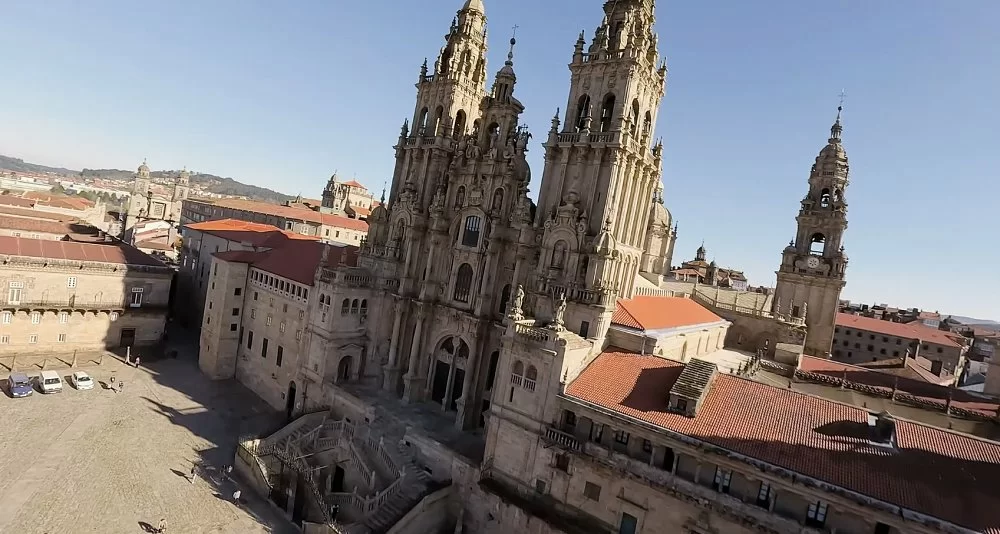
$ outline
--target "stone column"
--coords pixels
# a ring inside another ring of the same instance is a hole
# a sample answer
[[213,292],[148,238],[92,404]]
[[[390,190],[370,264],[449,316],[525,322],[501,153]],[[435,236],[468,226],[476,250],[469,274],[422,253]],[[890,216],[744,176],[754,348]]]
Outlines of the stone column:
[[420,382],[423,380],[420,376],[419,367],[419,358],[422,342],[421,338],[422,334],[423,325],[426,313],[424,309],[418,305],[415,311],[416,319],[416,323],[411,346],[410,351],[407,373],[404,378],[404,401],[410,403],[418,401],[420,396],[419,393],[421,386]]
[[457,361],[458,357],[457,350],[455,355],[453,355],[447,379],[447,383],[444,397],[442,401],[442,407],[444,411],[448,410],[453,392],[455,375],[457,370]]
[[[477,342],[470,352],[470,356],[466,362],[466,367],[463,382],[462,396],[457,403],[458,414],[455,420],[455,427],[460,430],[468,428],[474,428],[476,421],[473,416],[479,413],[480,405],[475,404],[475,379],[478,374],[478,367],[482,350],[483,350],[482,343]],[[472,422],[468,421],[472,418]]]
[[390,343],[388,362],[384,368],[383,381],[383,389],[387,391],[394,391],[399,380],[400,370],[398,364],[398,354],[400,333],[403,311],[401,303],[395,303],[394,308],[394,320]]

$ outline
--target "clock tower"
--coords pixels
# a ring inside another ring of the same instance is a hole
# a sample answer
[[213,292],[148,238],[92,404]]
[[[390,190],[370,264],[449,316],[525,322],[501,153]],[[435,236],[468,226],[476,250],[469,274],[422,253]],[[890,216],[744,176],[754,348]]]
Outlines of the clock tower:
[[845,191],[849,181],[848,158],[841,142],[841,115],[842,107],[838,107],[837,117],[827,144],[820,152],[810,172],[808,193],[802,201],[798,216],[796,237],[783,251],[781,263],[777,272],[777,285],[771,308],[775,315],[803,319],[807,327],[805,353],[818,356],[828,356],[831,350],[840,295],[846,282],[845,275],[848,260],[842,243],[843,235],[847,227],[847,205]]

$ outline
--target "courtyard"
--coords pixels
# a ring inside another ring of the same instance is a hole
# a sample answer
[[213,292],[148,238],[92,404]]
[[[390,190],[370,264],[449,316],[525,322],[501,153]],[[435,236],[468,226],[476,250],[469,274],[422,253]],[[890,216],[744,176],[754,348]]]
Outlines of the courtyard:
[[[5,380],[0,405],[0,531],[27,534],[96,533],[150,533],[162,517],[168,520],[168,533],[288,533],[298,531],[241,482],[228,479],[221,469],[232,462],[238,435],[275,429],[281,424],[278,416],[252,393],[233,381],[211,382],[201,374],[192,356],[146,362],[138,370],[109,355],[82,368],[97,382],[93,390],[78,391],[68,382],[61,393],[43,395],[37,389],[29,398],[11,398]],[[107,387],[112,376],[126,384],[121,393]],[[242,493],[240,506],[233,505],[232,493],[239,488]],[[198,477],[190,483],[191,467],[198,466]],[[58,371],[65,381],[72,371],[64,368]]]

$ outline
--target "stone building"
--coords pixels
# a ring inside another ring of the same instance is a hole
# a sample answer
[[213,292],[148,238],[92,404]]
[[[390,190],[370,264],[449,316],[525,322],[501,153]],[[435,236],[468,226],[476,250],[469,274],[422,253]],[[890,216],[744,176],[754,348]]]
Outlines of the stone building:
[[181,221],[182,203],[188,198],[190,173],[185,169],[178,174],[169,190],[165,192],[158,187],[154,187],[148,166],[144,160],[135,173],[128,203],[124,227],[127,232],[140,221],[157,220],[168,221],[176,225]]
[[[305,366],[306,333],[311,320],[307,316],[310,300],[315,294],[313,290],[315,273],[320,266],[349,265],[356,261],[356,247],[345,245],[332,245],[313,240],[288,239],[269,248],[222,250],[213,253],[207,280],[206,301],[201,329],[199,363],[203,372],[214,379],[236,378],[276,408],[285,409],[289,415],[307,399],[310,392],[307,386],[298,391],[295,384]],[[317,387],[314,395],[321,396]]]
[[[806,302],[823,318],[824,287],[841,288],[844,257],[839,249],[842,214],[809,211],[841,207],[846,175],[838,118],[829,145],[821,153],[800,218],[803,249],[786,250],[777,305],[769,295],[709,288],[667,298],[674,231],[662,198],[661,147],[652,134],[667,74],[658,54],[653,0],[614,0],[604,3],[603,18],[589,44],[582,34],[572,53],[569,106],[548,131],[538,205],[527,199],[529,134],[520,122],[512,48],[487,91],[485,9],[482,0],[467,0],[454,19],[436,62],[420,69],[413,119],[404,123],[395,148],[396,164],[388,202],[373,209],[357,263],[319,261],[305,302],[288,302],[290,313],[306,312],[305,342],[294,346],[297,373],[279,371],[262,347],[261,315],[247,324],[245,292],[219,288],[216,325],[223,332],[213,368],[229,368],[275,405],[283,401],[293,422],[274,435],[241,441],[237,467],[292,517],[335,525],[341,532],[391,532],[705,534],[848,532],[886,534],[992,531],[1000,522],[992,483],[1000,474],[1000,444],[831,400],[749,379],[761,367],[796,370],[761,357],[808,344]],[[247,252],[219,252],[219,278],[245,279],[251,267],[234,266]],[[830,249],[800,269],[794,263],[809,256],[807,242],[820,232]],[[829,274],[821,262],[840,267],[828,287],[812,280]],[[280,281],[306,285],[306,276],[269,273]],[[963,492],[960,499],[926,498],[945,489]]]
[[695,259],[683,262],[680,267],[675,267],[671,272],[674,280],[686,282],[691,281],[697,281],[702,284],[719,287],[728,288],[738,291],[747,291],[749,287],[748,281],[743,272],[732,269],[720,268],[713,259],[711,262],[706,261],[706,250],[703,243],[696,251]]
[[355,219],[367,219],[372,209],[378,203],[364,185],[354,180],[342,182],[335,173],[329,180],[323,191],[320,212],[346,216]]
[[154,258],[119,242],[84,243],[0,236],[0,284],[3,288],[0,316],[0,354],[23,354],[35,352],[60,353],[101,350],[112,347],[149,345],[158,342],[164,331],[173,271]]
[[847,228],[845,191],[849,181],[849,168],[847,154],[841,142],[841,107],[838,113],[827,145],[820,151],[810,172],[808,193],[802,200],[798,216],[796,236],[782,252],[782,261],[777,272],[777,281],[772,311],[779,315],[783,311],[792,317],[804,319],[808,329],[805,349],[808,354],[823,356],[831,353],[840,294],[846,282],[847,256],[844,251],[843,235]]
[[905,324],[843,313],[838,313],[833,344],[833,359],[854,364],[904,358],[926,359],[931,362],[931,373],[937,376],[952,375],[956,380],[964,367],[968,346],[960,335],[929,327],[917,322]]

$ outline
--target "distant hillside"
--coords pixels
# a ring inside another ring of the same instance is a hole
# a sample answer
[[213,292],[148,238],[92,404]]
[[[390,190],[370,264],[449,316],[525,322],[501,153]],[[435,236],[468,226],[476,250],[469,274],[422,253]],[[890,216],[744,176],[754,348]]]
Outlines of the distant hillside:
[[[208,192],[225,195],[244,196],[252,199],[280,203],[293,198],[293,197],[265,188],[243,183],[231,178],[226,178],[204,173],[191,173],[191,183],[199,185]],[[82,171],[44,166],[25,162],[20,159],[0,155],[0,169],[15,171],[43,173],[53,173],[65,176],[81,176],[87,178],[97,178],[113,180],[129,180],[133,177],[134,171],[114,169],[86,169]],[[152,171],[150,175],[154,178],[173,179],[179,171],[171,170],[169,171]]]
[[990,320],[977,319],[963,316],[951,316],[952,319],[964,325],[974,326],[987,329],[1000,331],[1000,323]]

